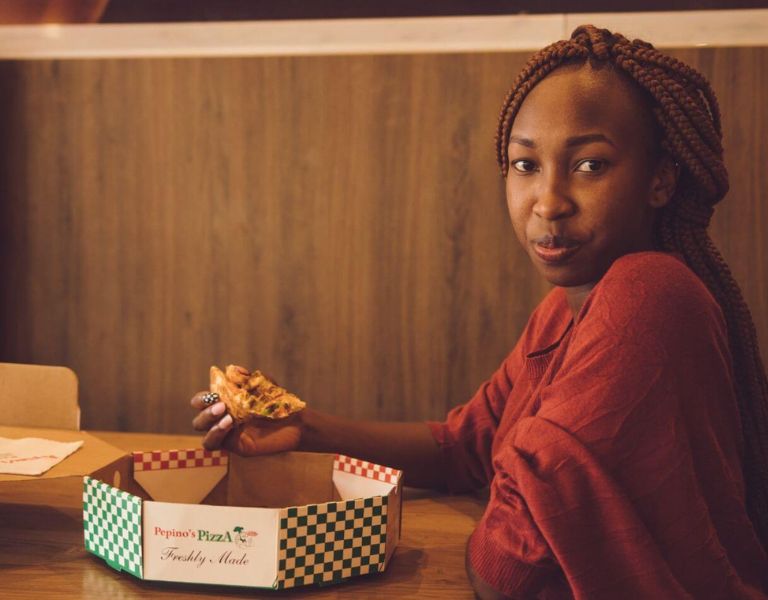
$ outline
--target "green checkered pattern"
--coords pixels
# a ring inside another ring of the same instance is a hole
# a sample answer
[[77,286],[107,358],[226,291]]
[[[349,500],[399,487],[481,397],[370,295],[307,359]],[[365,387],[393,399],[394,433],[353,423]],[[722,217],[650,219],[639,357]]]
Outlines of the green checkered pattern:
[[83,506],[84,537],[86,550],[102,558],[111,566],[119,571],[126,571],[142,579],[141,499],[128,493],[86,476],[84,480]]
[[280,589],[309,584],[322,584],[333,583],[350,577],[383,570],[386,552],[387,496],[374,497],[289,508],[281,511],[279,538],[279,567],[276,587]]

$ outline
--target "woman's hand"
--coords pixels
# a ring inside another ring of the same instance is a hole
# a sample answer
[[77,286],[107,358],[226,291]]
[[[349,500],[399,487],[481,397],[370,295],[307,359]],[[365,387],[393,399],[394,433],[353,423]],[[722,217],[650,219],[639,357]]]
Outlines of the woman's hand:
[[202,443],[205,448],[212,449],[223,447],[240,455],[247,456],[297,450],[301,441],[303,422],[303,411],[280,420],[254,419],[243,425],[235,424],[231,415],[226,414],[226,405],[220,400],[209,406],[202,400],[208,392],[199,392],[192,397],[190,402],[193,408],[198,411],[192,423],[196,430],[206,432]]

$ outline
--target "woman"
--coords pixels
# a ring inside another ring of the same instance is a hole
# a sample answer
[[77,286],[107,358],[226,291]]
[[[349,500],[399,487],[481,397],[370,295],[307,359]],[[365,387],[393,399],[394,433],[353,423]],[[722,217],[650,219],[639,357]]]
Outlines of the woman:
[[729,271],[706,231],[714,206],[729,187],[722,156],[719,108],[710,86],[698,72],[644,43],[586,25],[531,57],[505,100],[499,123],[497,149],[513,229],[539,271],[555,287],[538,307],[509,357],[468,403],[452,410],[444,423],[359,423],[308,410],[289,423],[235,430],[221,402],[205,408],[200,393],[193,398],[195,428],[208,431],[203,444],[249,454],[292,449],[341,452],[404,469],[409,485],[464,491],[490,485],[490,502],[467,547],[467,570],[473,586],[481,598],[758,598],[768,592],[768,388],[749,312]]

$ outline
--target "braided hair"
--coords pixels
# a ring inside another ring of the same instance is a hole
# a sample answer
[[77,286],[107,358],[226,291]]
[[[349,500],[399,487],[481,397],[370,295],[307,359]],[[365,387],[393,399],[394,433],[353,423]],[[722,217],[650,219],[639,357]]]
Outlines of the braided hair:
[[706,231],[715,206],[728,191],[728,174],[724,164],[720,112],[716,97],[707,80],[693,68],[670,56],[662,54],[649,43],[636,39],[630,42],[625,36],[589,25],[577,27],[569,39],[553,43],[532,56],[521,71],[505,99],[500,115],[496,139],[497,158],[503,177],[507,176],[509,161],[507,151],[512,125],[523,101],[534,86],[559,66],[589,61],[609,65],[623,77],[631,79],[645,98],[654,123],[658,152],[668,154],[680,167],[678,185],[670,203],[661,209],[654,226],[655,243],[658,249],[678,253],[705,284],[718,302],[725,316],[734,371],[734,385],[744,438],[743,467],[747,511],[763,547],[768,550],[768,383],[759,351],[755,327],[743,296],[726,263]]

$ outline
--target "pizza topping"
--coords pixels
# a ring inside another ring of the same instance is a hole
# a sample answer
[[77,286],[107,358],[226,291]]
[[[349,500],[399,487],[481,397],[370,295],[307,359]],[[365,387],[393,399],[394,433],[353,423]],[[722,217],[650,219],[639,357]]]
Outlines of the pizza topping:
[[210,372],[211,391],[219,394],[234,419],[240,423],[254,417],[274,419],[284,418],[301,410],[305,407],[305,403],[295,396],[279,386],[258,370],[250,372],[245,368],[230,364],[223,372],[213,365]]

